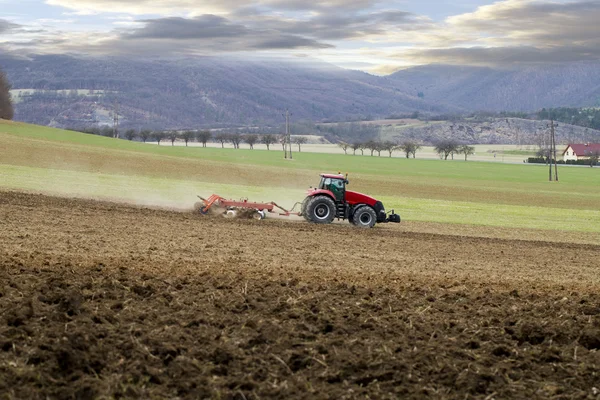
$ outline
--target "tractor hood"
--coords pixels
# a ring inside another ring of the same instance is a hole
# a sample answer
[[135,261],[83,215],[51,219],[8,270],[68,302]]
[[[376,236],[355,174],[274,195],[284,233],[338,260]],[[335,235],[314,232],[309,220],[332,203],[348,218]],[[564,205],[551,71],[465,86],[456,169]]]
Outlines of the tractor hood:
[[[378,201],[374,198],[370,196],[357,192],[351,191],[345,191],[345,197],[346,201],[349,205],[364,204],[374,207]],[[331,191],[322,189],[310,189],[307,193],[308,196],[313,196],[321,194],[327,195],[333,199],[335,199],[334,195]]]
[[374,198],[370,196],[357,192],[350,191],[346,191],[346,200],[350,205],[359,204],[366,204],[370,206],[374,207],[377,202],[378,201]]

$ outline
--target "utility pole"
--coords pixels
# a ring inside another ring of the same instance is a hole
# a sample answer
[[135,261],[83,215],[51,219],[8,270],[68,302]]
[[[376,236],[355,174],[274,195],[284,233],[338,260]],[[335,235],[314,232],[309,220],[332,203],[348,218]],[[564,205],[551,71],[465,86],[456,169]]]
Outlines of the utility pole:
[[[554,181],[552,180],[558,181],[558,173],[556,151],[555,127],[554,120],[552,118],[550,128],[550,147],[548,152],[549,164],[549,181]],[[554,180],[552,175],[553,161],[554,163],[555,175]]]
[[113,120],[113,137],[115,138],[119,138],[118,127],[119,122],[118,109],[118,101],[116,98],[114,103]]
[[292,159],[292,150],[291,137],[289,124],[291,113],[290,115],[289,110],[286,110],[286,113],[284,114],[286,122],[284,140],[284,158],[288,159],[287,158],[287,147],[289,144],[289,158]]
[[555,166],[555,181],[559,181],[558,175],[557,158],[556,144],[555,131],[555,127],[554,120],[551,120],[551,130],[553,146],[553,150]]

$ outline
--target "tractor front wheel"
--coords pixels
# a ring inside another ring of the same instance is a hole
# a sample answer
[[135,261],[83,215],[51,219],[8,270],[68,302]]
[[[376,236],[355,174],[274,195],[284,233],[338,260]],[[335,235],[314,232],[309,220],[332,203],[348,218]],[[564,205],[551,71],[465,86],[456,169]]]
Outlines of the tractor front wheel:
[[334,221],[335,215],[335,204],[333,200],[328,197],[324,196],[318,196],[309,200],[308,204],[306,206],[305,218],[309,221],[315,223],[328,224]]
[[353,224],[359,227],[364,228],[370,228],[374,227],[377,221],[377,217],[375,212],[372,207],[366,206],[362,206],[357,209],[354,213],[352,219]]

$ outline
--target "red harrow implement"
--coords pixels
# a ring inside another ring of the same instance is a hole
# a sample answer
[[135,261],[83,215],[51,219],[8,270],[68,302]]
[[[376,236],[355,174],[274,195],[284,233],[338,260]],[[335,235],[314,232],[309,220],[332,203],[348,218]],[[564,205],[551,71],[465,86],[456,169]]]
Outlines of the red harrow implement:
[[235,217],[239,214],[242,213],[256,219],[265,219],[266,212],[273,213],[283,216],[300,215],[300,212],[292,212],[298,203],[290,210],[285,209],[274,202],[265,203],[251,202],[246,199],[236,200],[226,199],[218,195],[214,194],[207,199],[197,196],[203,201],[195,206],[197,210],[204,215],[214,212],[230,217]]

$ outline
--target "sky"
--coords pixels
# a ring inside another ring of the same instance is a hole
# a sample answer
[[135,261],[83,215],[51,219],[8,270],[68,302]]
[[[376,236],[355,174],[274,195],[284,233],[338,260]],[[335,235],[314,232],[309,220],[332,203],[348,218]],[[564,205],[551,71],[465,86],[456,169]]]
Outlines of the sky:
[[159,57],[222,56],[251,57],[286,57],[321,60],[345,68],[357,69],[376,74],[386,74],[410,66],[434,63],[487,66],[508,66],[520,64],[542,64],[600,59],[600,0],[463,0],[449,1],[427,0],[326,0],[322,1],[302,0],[0,0],[0,53],[31,54],[69,54],[99,56]]

